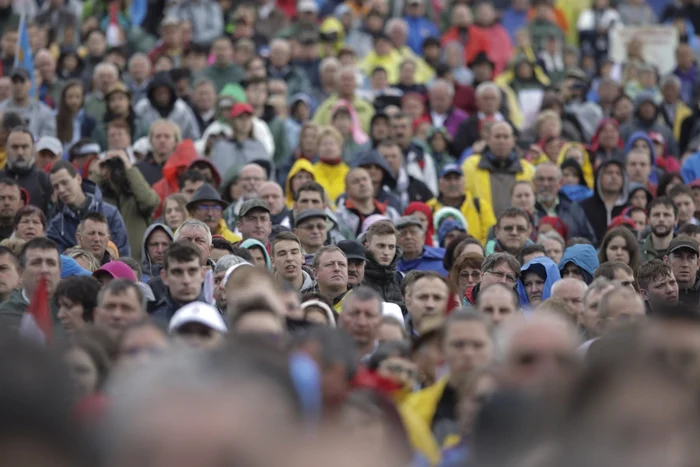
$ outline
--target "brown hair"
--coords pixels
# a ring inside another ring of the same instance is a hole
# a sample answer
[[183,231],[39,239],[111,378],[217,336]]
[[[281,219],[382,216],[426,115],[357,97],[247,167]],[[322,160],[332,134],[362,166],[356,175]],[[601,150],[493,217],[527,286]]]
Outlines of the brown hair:
[[480,271],[484,260],[484,256],[478,253],[466,253],[461,255],[460,255],[454,263],[449,275],[449,278],[454,288],[458,290],[460,275],[461,271],[466,268],[472,268]]
[[381,236],[392,235],[398,236],[398,232],[391,221],[387,220],[384,220],[373,223],[367,231],[365,235],[365,242],[370,243],[373,237],[377,236]]
[[70,80],[63,88],[61,92],[56,119],[56,136],[63,144],[70,143],[73,139],[73,124],[75,115],[72,110],[69,109],[66,103],[66,97],[68,90],[75,87],[79,87],[83,92],[83,103],[81,103],[81,108],[83,104],[85,96],[85,91],[82,84],[79,80]]
[[297,243],[301,247],[301,243],[298,237],[294,233],[286,231],[284,231],[277,234],[272,241],[270,251],[274,257],[275,246],[279,243],[283,241],[293,241]]
[[609,261],[606,252],[607,247],[612,240],[618,237],[622,237],[625,242],[625,247],[628,252],[630,257],[629,266],[635,272],[638,270],[641,262],[639,247],[637,240],[628,227],[621,226],[609,230],[603,238],[598,255],[599,263],[603,264]]
[[111,121],[107,124],[107,128],[108,130],[112,128],[121,129],[127,131],[131,137],[132,130],[128,123],[123,119],[116,119]]
[[646,290],[650,286],[651,281],[661,279],[669,276],[673,276],[673,274],[671,266],[658,259],[654,259],[640,267],[637,276],[637,281],[640,289]]

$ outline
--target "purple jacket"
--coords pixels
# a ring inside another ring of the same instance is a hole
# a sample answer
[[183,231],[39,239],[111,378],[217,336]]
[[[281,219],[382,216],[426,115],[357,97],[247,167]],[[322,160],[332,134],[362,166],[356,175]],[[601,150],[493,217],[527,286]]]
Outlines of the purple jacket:
[[461,123],[468,118],[469,115],[464,111],[458,108],[452,107],[447,118],[444,123],[444,127],[447,131],[453,140],[458,130]]

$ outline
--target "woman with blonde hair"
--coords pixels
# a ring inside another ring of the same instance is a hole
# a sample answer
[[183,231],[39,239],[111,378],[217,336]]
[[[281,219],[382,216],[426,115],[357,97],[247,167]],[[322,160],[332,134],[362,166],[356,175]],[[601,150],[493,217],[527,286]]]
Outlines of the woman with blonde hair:
[[186,198],[180,193],[169,195],[165,200],[163,210],[163,221],[174,233],[179,227],[189,216],[186,208],[187,202]]

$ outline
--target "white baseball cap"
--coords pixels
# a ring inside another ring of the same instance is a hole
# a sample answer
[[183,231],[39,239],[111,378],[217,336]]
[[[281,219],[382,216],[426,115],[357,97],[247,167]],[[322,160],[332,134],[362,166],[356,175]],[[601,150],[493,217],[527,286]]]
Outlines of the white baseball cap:
[[403,324],[406,324],[400,306],[394,303],[390,302],[382,302],[382,316],[389,316],[394,318]]
[[210,305],[200,301],[196,301],[184,306],[176,312],[169,322],[168,331],[171,334],[178,330],[182,326],[189,323],[198,323],[222,333],[227,333],[227,327],[219,311]]
[[42,150],[47,150],[55,155],[60,156],[63,154],[63,146],[60,140],[54,137],[48,136],[43,136],[38,140],[34,149],[38,152]]

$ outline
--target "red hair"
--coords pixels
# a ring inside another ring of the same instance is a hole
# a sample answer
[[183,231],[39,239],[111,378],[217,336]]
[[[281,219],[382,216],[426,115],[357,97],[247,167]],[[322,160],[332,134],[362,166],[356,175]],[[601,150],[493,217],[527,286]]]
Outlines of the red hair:
[[432,210],[426,203],[420,202],[410,202],[404,212],[405,216],[411,215],[416,212],[420,212],[427,216],[428,222],[428,227],[425,236],[425,246],[433,246],[433,237],[435,232],[433,222],[433,214]]

